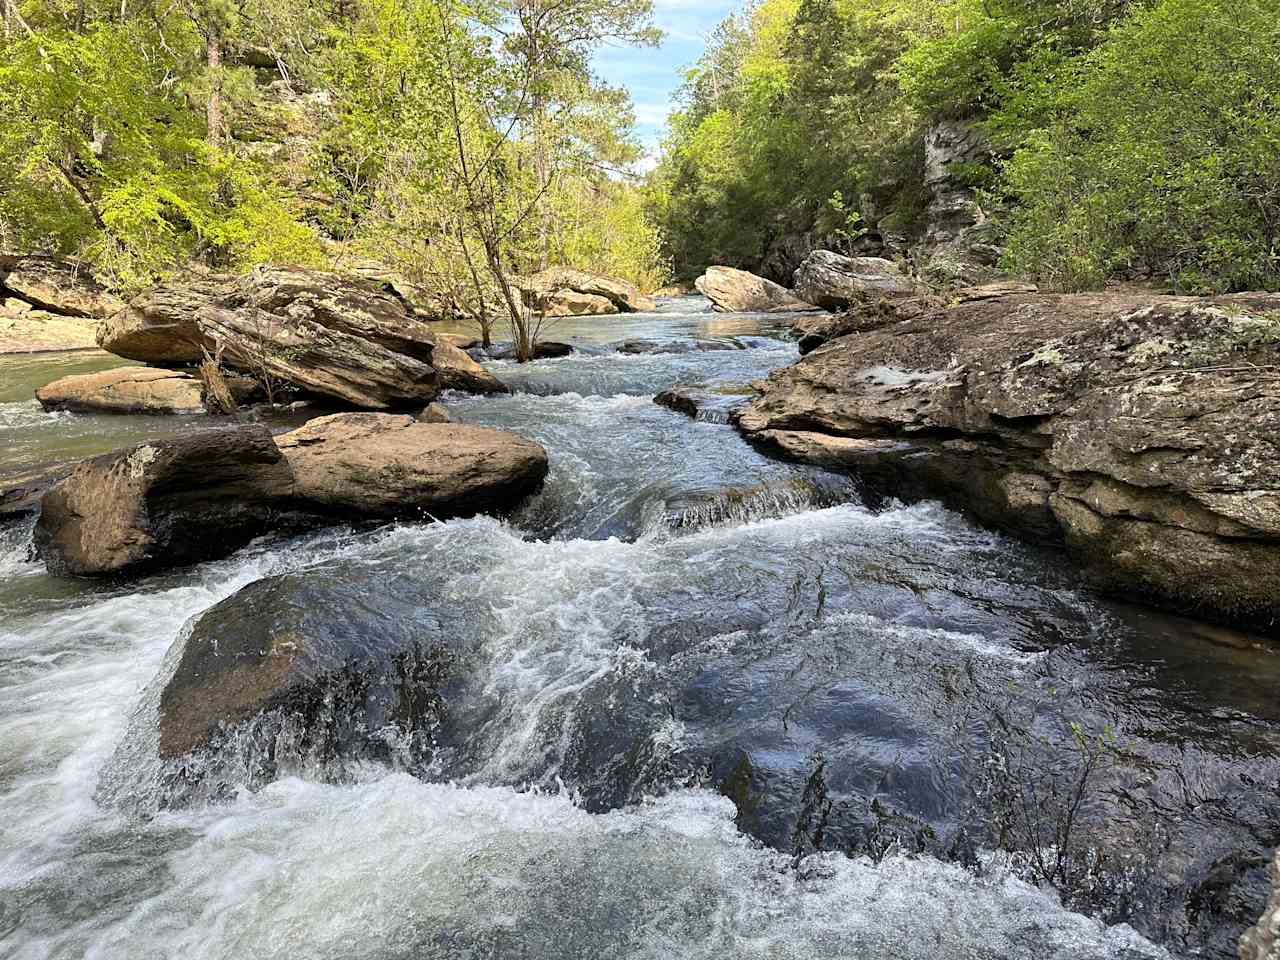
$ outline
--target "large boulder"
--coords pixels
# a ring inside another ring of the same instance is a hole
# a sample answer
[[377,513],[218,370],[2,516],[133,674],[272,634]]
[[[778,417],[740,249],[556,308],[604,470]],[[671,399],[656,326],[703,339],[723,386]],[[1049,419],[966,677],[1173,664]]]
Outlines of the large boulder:
[[511,509],[540,485],[547,472],[547,454],[540,445],[503,431],[463,425],[419,422],[410,416],[361,413],[323,417],[275,440],[267,427],[258,425],[204,431],[185,437],[146,443],[77,464],[68,477],[44,495],[35,534],[36,549],[52,573],[87,577],[124,575],[222,557],[266,532],[296,530],[341,519],[440,518]]
[[447,517],[510,509],[540,486],[548,470],[547,453],[539,444],[502,431],[463,424],[421,422],[410,416],[346,413],[316,419],[276,440],[292,468],[296,496],[327,511],[373,517]]
[[[596,315],[602,313],[637,312],[650,312],[656,309],[657,304],[633,285],[617,278],[603,277],[570,268],[554,267],[529,277],[516,278],[516,285],[521,291],[526,305],[552,316]],[[607,301],[614,309],[606,310],[600,301]],[[581,313],[569,312],[576,307],[581,309]]]
[[1256,926],[1245,933],[1240,944],[1240,960],[1280,960],[1280,853],[1278,853],[1271,869],[1275,889],[1262,918]]
[[52,573],[75,576],[112,576],[222,557],[282,522],[280,507],[290,493],[293,478],[288,463],[274,444],[268,427],[255,425],[221,430],[203,431],[181,438],[150,442],[82,462],[67,477],[44,496],[34,536],[35,548]]
[[73,260],[39,255],[19,256],[0,256],[0,297],[10,295],[40,310],[67,316],[100,319],[118,311],[123,305],[92,273],[87,265]]
[[761,443],[799,459],[848,467],[899,496],[938,496],[993,524],[1034,538],[1059,540],[1105,590],[1194,614],[1271,628],[1280,613],[1280,464],[1275,438],[1280,432],[1280,386],[1270,374],[1280,342],[1280,294],[1200,299],[1128,294],[1058,295],[1012,293],[935,308],[915,317],[830,342],[765,381],[763,395],[740,414],[740,427]]
[[45,410],[65,410],[75,412],[92,412],[166,414],[195,414],[204,412],[204,386],[201,380],[187,372],[145,367],[121,367],[94,373],[64,377],[38,389],[35,396]]
[[106,351],[148,363],[191,363],[207,354],[220,355],[226,365],[261,379],[270,378],[304,392],[332,398],[358,408],[378,410],[420,407],[433,400],[441,388],[491,393],[506,392],[505,386],[454,346],[445,342],[380,283],[294,267],[263,267],[244,277],[204,277],[154,288],[132,301],[128,308],[106,320],[99,329],[98,342]]
[[845,309],[852,305],[888,298],[904,298],[926,293],[927,289],[902,272],[898,265],[888,260],[872,257],[847,257],[825,250],[818,250],[809,255],[795,272],[795,293],[803,300],[828,310]]
[[715,309],[721,312],[784,312],[814,310],[813,305],[801,300],[780,285],[745,271],[723,266],[711,266],[695,283],[697,290],[710,299]]

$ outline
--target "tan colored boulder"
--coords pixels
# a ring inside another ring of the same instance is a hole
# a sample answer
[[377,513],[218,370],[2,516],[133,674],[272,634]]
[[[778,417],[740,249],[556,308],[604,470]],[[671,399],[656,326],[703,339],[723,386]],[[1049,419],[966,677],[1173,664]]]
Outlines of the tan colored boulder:
[[0,310],[0,354],[90,349],[94,347],[97,321],[81,317],[54,314],[47,311],[34,309],[24,301],[6,300],[6,307]]
[[120,357],[150,364],[183,364],[199,362],[203,357],[202,346],[205,342],[197,318],[198,311],[231,295],[232,278],[216,277],[193,279],[157,286],[134,298],[126,307],[104,319],[98,329],[96,339],[101,348]]
[[439,402],[433,402],[426,407],[418,414],[416,419],[420,422],[425,423],[450,423],[454,422],[452,417],[445,405]]
[[617,306],[608,298],[592,294],[588,294],[573,290],[556,290],[541,299],[539,303],[539,309],[545,316],[553,318],[585,316],[596,316],[613,315],[619,313]]
[[37,255],[24,256],[0,256],[0,287],[33,307],[61,315],[100,319],[118,311],[123,305],[92,273],[87,265],[73,260]]
[[748,272],[723,266],[712,266],[696,282],[697,289],[711,300],[715,309],[721,312],[787,312],[813,310],[813,305],[801,300],[789,291],[777,284]]
[[94,373],[64,377],[36,390],[36,397],[44,409],[86,412],[168,414],[196,414],[204,412],[204,387],[199,379],[185,372],[143,367],[121,367]]
[[[617,278],[603,277],[570,268],[554,267],[532,276],[516,279],[516,285],[521,291],[526,303],[532,308],[549,310],[558,302],[562,310],[576,304],[594,308],[593,313],[600,312],[599,299],[608,300],[615,308],[612,312],[650,312],[656,309],[657,304],[633,285]],[[563,294],[574,293],[582,296],[573,298],[552,296],[558,293]],[[557,315],[583,315],[566,313]]]
[[446,517],[509,509],[540,486],[548,469],[547,453],[539,444],[503,431],[467,425],[417,422],[413,417],[364,413],[346,413],[316,419],[276,440],[293,471],[295,496],[328,511],[383,517]]
[[847,257],[823,249],[810,254],[795,272],[795,294],[801,299],[827,310],[847,309],[852,304],[871,302],[884,298],[901,298],[915,296],[927,292],[927,288],[902,272],[898,265],[889,260],[873,257]]

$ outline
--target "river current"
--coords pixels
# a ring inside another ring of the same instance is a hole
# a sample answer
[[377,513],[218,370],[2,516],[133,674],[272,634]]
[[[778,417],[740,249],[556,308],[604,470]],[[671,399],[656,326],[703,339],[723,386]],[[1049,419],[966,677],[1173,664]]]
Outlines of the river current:
[[[565,322],[548,333],[582,348],[566,358],[489,366],[518,392],[506,398],[445,397],[457,420],[513,430],[545,444],[553,467],[545,489],[511,517],[331,530],[291,539],[265,538],[230,558],[120,586],[57,581],[28,558],[29,521],[0,526],[0,958],[591,958],[1118,958],[1234,955],[1234,938],[1259,915],[1266,891],[1263,865],[1280,838],[1280,651],[1260,639],[1107,601],[1089,591],[1060,554],[995,535],[932,503],[904,505],[841,474],[765,459],[725,423],[689,418],[652,402],[674,384],[744,385],[799,356],[769,318],[710,314],[701,298],[682,299],[651,315]],[[250,585],[270,578],[285,595],[367,632],[388,620],[455,647],[466,671],[426,765],[357,759],[337,770],[287,758],[266,784],[220,768],[218,797],[173,800],[135,747],[154,726],[155,683],[186,623]],[[0,471],[221,423],[213,418],[157,420],[45,414],[27,397],[40,382],[112,361],[85,356],[0,359]],[[659,353],[621,354],[609,345],[633,337],[666,344]],[[686,350],[697,339],[731,349]]]

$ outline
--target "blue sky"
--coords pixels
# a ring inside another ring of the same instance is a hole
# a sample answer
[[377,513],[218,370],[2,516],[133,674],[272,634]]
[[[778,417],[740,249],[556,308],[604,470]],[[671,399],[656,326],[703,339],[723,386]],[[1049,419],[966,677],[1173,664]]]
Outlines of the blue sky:
[[610,84],[629,88],[634,102],[639,134],[650,155],[656,152],[675,89],[680,85],[682,69],[694,63],[702,52],[706,35],[731,12],[741,6],[739,0],[712,0],[706,3],[695,0],[654,0],[655,20],[666,36],[659,49],[636,49],[625,47],[609,47],[598,53],[595,62],[597,71]]

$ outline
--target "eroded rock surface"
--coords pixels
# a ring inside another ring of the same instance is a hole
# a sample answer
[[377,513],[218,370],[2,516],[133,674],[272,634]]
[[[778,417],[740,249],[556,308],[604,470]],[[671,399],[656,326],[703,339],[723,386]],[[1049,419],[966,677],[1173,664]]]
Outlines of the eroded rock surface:
[[697,290],[710,299],[715,309],[722,312],[781,312],[813,310],[813,305],[801,300],[785,288],[769,280],[741,270],[722,266],[712,266],[695,283]]
[[1280,294],[1200,299],[1111,294],[1049,296],[1017,292],[971,299],[834,340],[766,380],[763,395],[740,414],[741,427],[758,441],[799,459],[850,466],[893,492],[941,497],[990,523],[1034,537],[1059,539],[1105,589],[1183,611],[1268,627],[1280,616],[1280,387],[1276,362],[1280,341]]
[[225,365],[261,378],[271,378],[307,393],[328,397],[362,409],[383,410],[422,407],[444,388],[486,393],[506,392],[506,387],[454,345],[444,341],[406,307],[404,300],[378,283],[320,271],[268,266],[243,277],[204,277],[151,289],[101,325],[97,340],[104,349],[130,359],[165,364],[197,362],[206,354],[220,355]]
[[[267,532],[299,530],[341,519],[440,518],[511,509],[543,482],[549,464],[542,446],[504,431],[456,424],[419,422],[407,415],[348,413],[319,418],[277,439],[265,425],[251,425],[150,442],[82,462],[43,496],[33,542],[51,573],[85,577],[128,575],[222,557]],[[15,511],[29,494],[16,487],[12,498]],[[26,485],[43,483],[43,477],[32,477]]]
[[551,317],[600,315],[627,312],[650,312],[656,309],[656,303],[632,284],[616,278],[597,276],[583,271],[560,267],[555,267],[529,277],[519,278],[516,282],[527,305]]
[[11,295],[37,309],[66,316],[100,319],[114,313],[123,305],[92,273],[87,265],[73,260],[39,255],[17,256],[0,256],[0,293]]
[[203,431],[186,437],[143,443],[128,450],[97,457],[77,464],[68,477],[44,495],[34,537],[36,549],[52,573],[75,576],[111,576],[213,559],[229,553],[289,519],[280,513],[293,485],[289,466],[265,426],[252,425],[224,430]]

